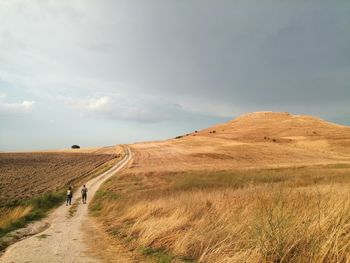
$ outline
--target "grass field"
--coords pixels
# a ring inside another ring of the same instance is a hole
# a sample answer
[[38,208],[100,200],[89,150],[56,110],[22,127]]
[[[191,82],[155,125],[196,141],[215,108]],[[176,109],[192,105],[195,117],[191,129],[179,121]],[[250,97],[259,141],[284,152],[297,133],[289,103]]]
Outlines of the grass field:
[[350,262],[350,149],[349,145],[350,129],[331,124],[309,117],[292,116],[287,114],[256,114],[172,140],[132,145],[134,160],[122,174],[106,182],[90,206],[92,212],[103,224],[108,233],[123,240],[132,248],[161,262],[318,262]]
[[166,183],[155,186],[152,181],[154,175],[138,175],[125,173],[122,177],[116,177],[106,183],[97,196],[91,208],[94,214],[102,219],[109,232],[129,242],[134,246],[165,252],[173,256],[168,259],[191,259],[203,262],[303,262],[306,256],[311,262],[345,262],[350,259],[350,165],[332,166],[259,170],[223,171],[210,173],[206,171],[161,175]]

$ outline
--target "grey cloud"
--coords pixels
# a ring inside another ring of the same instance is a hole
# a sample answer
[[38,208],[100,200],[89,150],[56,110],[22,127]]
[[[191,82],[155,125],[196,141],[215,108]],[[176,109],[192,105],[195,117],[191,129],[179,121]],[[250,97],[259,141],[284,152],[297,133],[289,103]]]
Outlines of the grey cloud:
[[[106,108],[103,113],[111,116],[118,111],[116,118],[130,119],[132,115],[141,115],[138,119],[161,120],[171,116],[183,116],[194,114],[211,114],[217,116],[237,115],[244,112],[263,109],[282,110],[325,116],[348,115],[350,111],[347,106],[350,96],[349,80],[350,56],[350,1],[308,1],[227,1],[200,0],[180,1],[168,0],[128,1],[104,1],[61,1],[39,2],[13,1],[18,4],[17,9],[7,7],[10,15],[1,14],[0,37],[4,40],[4,51],[0,53],[0,58],[6,58],[7,63],[0,63],[0,75],[7,81],[40,94],[56,95],[67,93],[73,97],[101,98],[106,94],[122,94],[126,98],[138,97],[137,102],[126,103],[122,108]],[[1,36],[10,30],[12,40]],[[14,44],[13,40],[26,44],[25,48]],[[4,22],[12,17],[12,22],[10,26]],[[154,95],[151,103],[147,98],[149,94]],[[142,105],[141,109],[135,110],[135,104]],[[97,88],[102,95],[95,96]]]
[[[105,77],[122,79],[129,84],[128,89],[136,93],[148,92],[157,93],[165,97],[170,97],[180,105],[183,98],[199,97],[204,101],[210,100],[232,107],[232,112],[239,108],[243,111],[249,111],[256,108],[276,108],[283,107],[293,111],[303,105],[307,112],[316,111],[321,103],[333,104],[335,112],[339,103],[344,104],[350,95],[348,71],[350,64],[350,37],[348,33],[350,4],[344,1],[337,5],[324,1],[287,1],[283,2],[269,1],[263,3],[259,1],[223,1],[219,3],[212,1],[189,1],[185,2],[167,1],[152,1],[147,3],[127,4],[123,0],[105,5],[110,11],[105,14],[110,24],[104,24],[101,30],[93,32],[96,38],[110,43],[109,50],[114,45],[114,52],[109,53],[113,67],[97,70],[94,74],[101,74]],[[203,108],[203,105],[193,105],[193,107]]]

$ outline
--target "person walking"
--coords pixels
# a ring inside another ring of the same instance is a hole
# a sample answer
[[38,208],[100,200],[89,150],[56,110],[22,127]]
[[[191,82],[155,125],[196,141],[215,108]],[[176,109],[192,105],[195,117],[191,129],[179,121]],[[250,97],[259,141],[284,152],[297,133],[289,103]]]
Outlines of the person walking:
[[69,189],[67,191],[67,195],[66,206],[68,206],[68,204],[71,205],[72,198],[73,196],[72,189],[70,186]]
[[81,191],[83,204],[86,204],[87,196],[88,189],[87,189],[85,185],[84,185]]

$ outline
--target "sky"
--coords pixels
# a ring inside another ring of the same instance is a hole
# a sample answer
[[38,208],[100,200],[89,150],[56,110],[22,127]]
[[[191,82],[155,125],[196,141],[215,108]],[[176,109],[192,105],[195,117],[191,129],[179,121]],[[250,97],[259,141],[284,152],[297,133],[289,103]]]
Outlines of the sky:
[[67,148],[76,143],[83,147],[100,146],[170,138],[232,119],[244,113],[258,111],[286,111],[296,114],[315,115],[327,120],[350,126],[350,1],[296,0],[123,0],[0,0],[0,151],[13,151]]

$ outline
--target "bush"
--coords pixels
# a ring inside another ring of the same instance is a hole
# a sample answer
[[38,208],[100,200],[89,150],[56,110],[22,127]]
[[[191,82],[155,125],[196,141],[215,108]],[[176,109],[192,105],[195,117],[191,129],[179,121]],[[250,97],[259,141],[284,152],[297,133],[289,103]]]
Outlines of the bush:
[[80,149],[80,146],[78,145],[72,145],[71,148],[74,149]]

